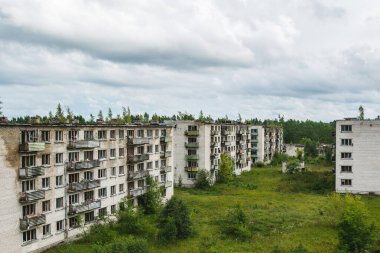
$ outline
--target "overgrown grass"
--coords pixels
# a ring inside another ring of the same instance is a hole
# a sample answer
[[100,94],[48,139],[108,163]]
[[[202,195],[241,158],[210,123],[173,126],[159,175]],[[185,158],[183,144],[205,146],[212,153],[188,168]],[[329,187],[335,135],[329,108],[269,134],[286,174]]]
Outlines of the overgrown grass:
[[[160,244],[156,240],[148,238],[150,252],[174,253],[187,252],[255,252],[261,253],[280,252],[289,252],[301,245],[310,252],[321,253],[333,252],[338,242],[336,222],[339,216],[328,208],[332,203],[332,199],[328,194],[333,192],[333,182],[334,176],[330,174],[331,166],[312,165],[306,167],[312,171],[304,174],[285,175],[280,172],[280,167],[255,168],[253,171],[245,173],[232,183],[217,185],[208,190],[187,189],[175,188],[175,195],[186,203],[189,208],[195,234],[191,238],[166,245]],[[224,219],[229,210],[239,204],[247,217],[248,223],[252,230],[252,236],[246,241],[231,240],[223,234],[219,222]],[[369,209],[370,215],[380,228],[380,219],[376,218],[380,212],[380,196],[366,196],[362,197]],[[91,252],[87,243],[77,241],[70,245],[72,252]],[[49,253],[63,252],[68,246],[51,249]],[[153,218],[148,216],[149,222],[154,222]]]

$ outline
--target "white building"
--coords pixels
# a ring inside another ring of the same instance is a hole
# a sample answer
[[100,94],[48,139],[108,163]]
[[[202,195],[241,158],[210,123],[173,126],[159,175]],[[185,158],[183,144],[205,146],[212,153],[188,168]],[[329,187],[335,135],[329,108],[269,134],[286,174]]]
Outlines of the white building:
[[2,194],[0,200],[0,252],[17,253],[40,251],[74,236],[82,231],[79,221],[83,221],[85,227],[93,223],[98,217],[112,215],[119,209],[119,203],[129,200],[136,205],[147,189],[146,180],[147,175],[151,175],[163,188],[164,198],[169,199],[173,195],[172,150],[172,127],[165,125],[128,125],[106,124],[91,125],[61,124],[0,124],[0,187]]
[[304,156],[304,145],[302,144],[285,144],[284,147],[284,151],[286,155],[293,157],[297,157],[297,152],[301,151],[302,153],[302,159]]
[[251,166],[251,126],[239,124],[211,124],[194,121],[177,121],[169,123],[176,124],[173,131],[174,169],[175,184],[181,184],[188,187],[193,186],[197,173],[200,169],[204,169],[209,172],[212,180],[215,181],[218,173],[220,162],[220,154],[226,152],[234,159],[234,173],[239,176],[242,171],[250,170]]
[[380,120],[367,120],[347,119],[336,121],[336,191],[340,193],[348,192],[352,193],[367,194],[371,193],[380,194],[380,124]]
[[281,154],[284,150],[283,135],[283,130],[281,127],[275,126],[265,126],[264,129],[265,140],[264,147],[264,163],[268,164],[271,163],[273,157],[276,152]]

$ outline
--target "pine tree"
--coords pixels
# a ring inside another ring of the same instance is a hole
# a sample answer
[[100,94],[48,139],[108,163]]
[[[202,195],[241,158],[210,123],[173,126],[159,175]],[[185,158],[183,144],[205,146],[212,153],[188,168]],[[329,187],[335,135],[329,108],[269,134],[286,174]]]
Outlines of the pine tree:
[[108,108],[108,116],[107,120],[110,122],[111,121],[113,116],[111,108]]
[[66,110],[67,114],[67,120],[68,118],[69,122],[72,122],[74,118],[74,114],[73,113],[68,106]]
[[98,119],[100,120],[104,120],[103,115],[103,113],[101,109],[98,114]]
[[364,116],[365,118],[364,113],[364,109],[362,105],[360,105],[359,109],[358,107],[359,113],[359,120],[364,120]]
[[56,112],[55,117],[60,121],[58,122],[64,123],[66,119],[60,103],[58,103],[56,110]]

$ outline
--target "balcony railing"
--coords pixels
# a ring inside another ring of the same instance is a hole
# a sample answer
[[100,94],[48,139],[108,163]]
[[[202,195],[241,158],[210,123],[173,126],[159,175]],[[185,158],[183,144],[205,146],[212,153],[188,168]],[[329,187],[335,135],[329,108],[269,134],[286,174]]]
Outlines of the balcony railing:
[[150,140],[150,138],[129,138],[127,142],[129,146],[130,145],[140,145],[149,144]]
[[222,145],[225,146],[231,146],[231,141],[222,141]]
[[132,197],[137,197],[142,195],[146,193],[148,187],[146,186],[142,187],[139,187],[134,189],[130,189],[129,192],[129,196]]
[[46,223],[46,217],[44,214],[40,214],[40,215],[27,216],[21,219],[20,220],[20,230],[27,230],[31,229],[35,227]]
[[66,165],[67,170],[71,171],[87,169],[90,169],[101,166],[100,165],[100,161],[98,160],[93,160],[89,161],[85,161],[71,162],[67,162]]
[[167,173],[172,171],[172,167],[170,166],[161,166],[160,168],[160,172],[163,173]]
[[147,176],[148,175],[147,171],[135,171],[137,172],[128,173],[128,179],[131,180],[135,180],[143,178]]
[[25,179],[26,178],[31,178],[43,175],[45,174],[45,170],[44,168],[40,166],[35,166],[37,167],[32,167],[20,168],[19,173],[19,178]]
[[195,160],[199,160],[199,155],[185,155],[185,160],[190,161]]
[[89,211],[100,208],[101,206],[101,201],[99,200],[88,200],[83,203],[78,205],[69,205],[69,215],[71,215],[84,212]]
[[257,143],[259,141],[256,139],[251,139],[251,143]]
[[161,136],[160,139],[161,144],[162,143],[166,143],[171,142],[171,138],[168,136]]
[[163,181],[165,182],[161,182],[158,184],[162,187],[168,188],[173,186],[173,181]]
[[198,172],[199,171],[199,167],[185,167],[185,171],[188,172]]
[[211,170],[218,170],[218,165],[211,165]]
[[148,160],[149,160],[149,154],[140,154],[136,155],[128,155],[127,158],[127,162],[132,163],[137,163],[142,162]]
[[232,133],[232,131],[228,130],[222,130],[222,135],[231,135]]
[[100,141],[98,140],[71,140],[68,145],[67,148],[70,149],[77,149],[92,148],[96,148],[100,146]]
[[257,146],[253,146],[252,145],[251,150],[258,150],[258,147]]
[[256,131],[251,131],[251,135],[256,136],[258,135],[258,132]]
[[257,158],[257,154],[251,154],[252,159],[253,158]]
[[160,154],[161,159],[162,158],[166,158],[171,157],[171,151],[161,151]]
[[220,131],[214,130],[212,130],[211,133],[211,135],[219,135],[220,133]]
[[186,136],[199,136],[199,131],[197,130],[186,130],[185,133]]
[[74,192],[86,190],[95,188],[100,187],[100,180],[85,180],[87,181],[78,182],[74,182],[69,184],[67,191],[71,193],[72,192]]
[[46,198],[45,197],[45,191],[43,190],[35,190],[37,191],[27,192],[22,192],[20,195],[19,202],[22,203],[34,202],[38,200]]
[[28,143],[24,143],[20,144],[19,149],[19,151],[24,152],[33,152],[44,151],[45,149],[45,142],[30,142]]
[[185,145],[186,148],[198,148],[199,147],[199,143],[197,142],[186,142]]

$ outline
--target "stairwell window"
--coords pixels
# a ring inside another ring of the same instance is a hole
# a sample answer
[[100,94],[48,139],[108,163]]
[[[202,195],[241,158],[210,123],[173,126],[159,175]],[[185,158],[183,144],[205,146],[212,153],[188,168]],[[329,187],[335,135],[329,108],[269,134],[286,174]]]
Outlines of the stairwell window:
[[42,165],[50,165],[50,154],[42,154]]
[[350,152],[342,152],[341,155],[341,159],[352,159],[352,153]]
[[56,231],[59,232],[64,230],[64,220],[59,220],[61,221],[57,221],[56,224]]
[[352,171],[352,166],[341,166],[341,172],[344,173],[351,173]]
[[56,156],[56,164],[63,164],[63,153],[57,153]]
[[61,198],[56,198],[56,209],[63,208],[64,204],[63,201],[63,197],[59,197]]
[[344,146],[352,146],[353,145],[352,140],[353,139],[341,139],[341,145]]
[[63,142],[63,131],[55,131],[55,141],[58,142]]
[[49,224],[45,225],[43,227],[43,237],[47,237],[51,235],[51,225]]
[[50,200],[46,200],[48,201],[43,201],[42,204],[42,212],[49,212],[50,210]]
[[48,177],[44,178],[42,178],[42,188],[45,189],[49,189],[50,187],[50,178]]
[[61,174],[60,176],[56,176],[56,187],[64,186],[63,185],[63,177]]

